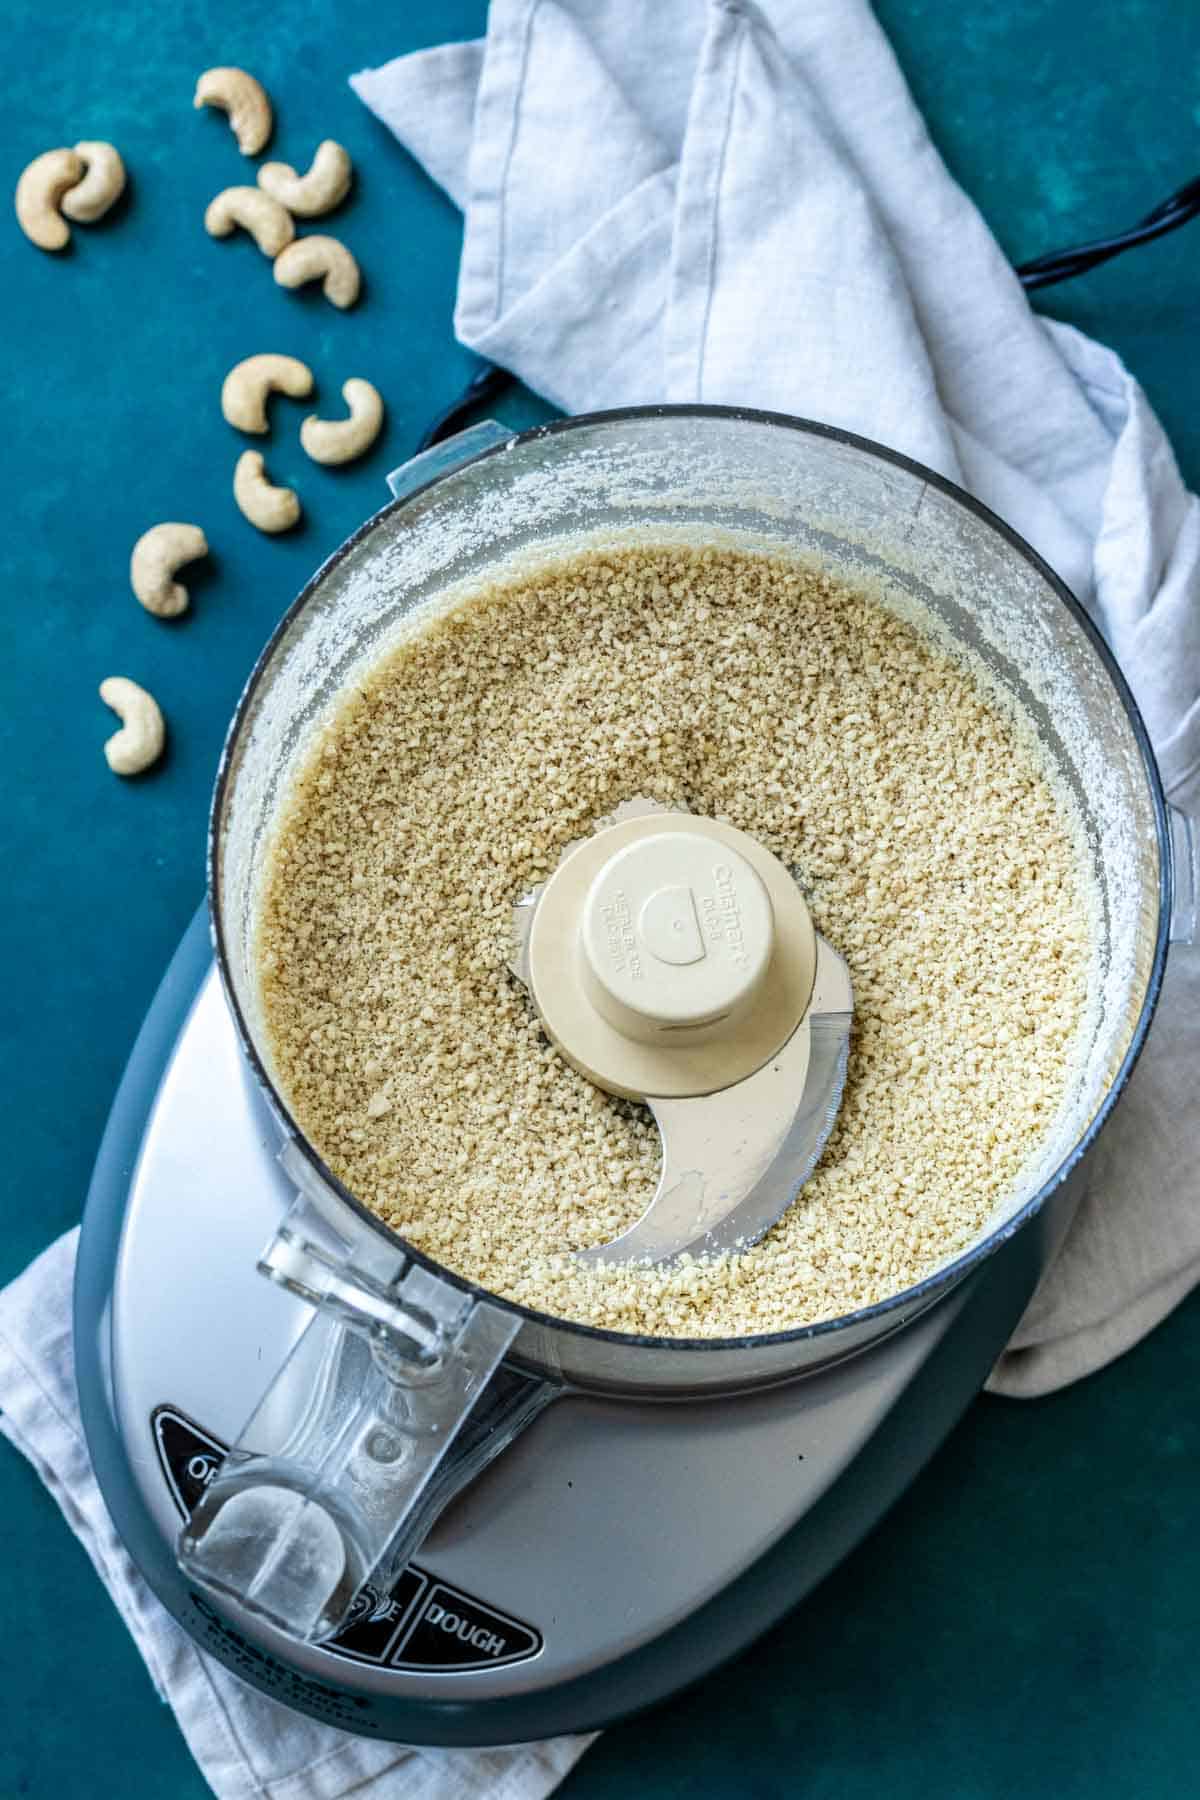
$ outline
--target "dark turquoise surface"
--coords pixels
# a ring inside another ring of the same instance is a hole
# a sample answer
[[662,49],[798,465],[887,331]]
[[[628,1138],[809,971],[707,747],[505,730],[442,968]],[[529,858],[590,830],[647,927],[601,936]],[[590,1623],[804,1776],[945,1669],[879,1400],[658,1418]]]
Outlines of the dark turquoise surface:
[[[128,158],[132,191],[110,223],[81,230],[65,258],[43,256],[1,219],[0,361],[7,426],[0,436],[0,484],[8,509],[0,550],[0,840],[5,971],[0,1099],[9,1166],[0,1193],[0,1281],[76,1219],[107,1107],[139,1020],[201,893],[205,806],[226,719],[257,649],[310,570],[384,497],[383,480],[470,370],[450,328],[460,226],[456,213],[348,92],[344,75],[414,46],[479,32],[485,9],[466,0],[195,5],[13,5],[0,18],[5,95],[0,130],[7,183],[43,147],[109,136]],[[1200,1760],[1199,1302],[1107,1373],[1036,1406],[982,1400],[880,1531],[806,1604],[737,1664],[669,1706],[609,1733],[565,1784],[568,1800],[690,1800],[691,1796],[1008,1800],[1194,1797]],[[951,7],[945,0],[888,0],[879,8],[938,141],[1016,259],[1123,226],[1200,169],[1200,9],[1168,0]],[[0,1796],[197,1798],[207,1791],[84,1556],[26,1464],[0,1447]],[[212,243],[200,224],[208,197],[249,174],[222,122],[190,108],[196,73],[218,61],[254,68],[278,102],[274,153],[303,166],[322,135],[345,142],[360,174],[354,198],[331,226],[361,255],[367,296],[345,317],[314,296],[283,293],[248,240]],[[267,456],[272,473],[301,487],[308,517],[301,532],[271,543],[240,520],[228,491],[237,446],[216,405],[221,378],[233,361],[255,349],[289,350],[311,363],[327,404],[351,373],[373,378],[390,407],[388,433],[365,462],[321,472],[301,454],[294,430],[304,409],[284,400]],[[1200,482],[1200,223],[1040,302],[1115,345],[1150,392],[1193,486]],[[140,612],[126,585],[129,545],[162,516],[202,520],[215,552],[186,621],[164,626]],[[114,722],[94,692],[107,674],[128,673],[158,694],[170,718],[171,752],[161,770],[134,785],[115,782],[99,750]],[[533,398],[513,395],[497,410],[519,425],[546,415]]]

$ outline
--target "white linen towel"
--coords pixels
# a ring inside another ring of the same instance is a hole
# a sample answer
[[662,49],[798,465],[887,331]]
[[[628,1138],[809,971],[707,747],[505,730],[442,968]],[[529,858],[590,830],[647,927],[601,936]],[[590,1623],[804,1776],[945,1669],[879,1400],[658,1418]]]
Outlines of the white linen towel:
[[[355,89],[466,212],[458,335],[569,411],[661,400],[746,403],[828,420],[895,446],[969,487],[1032,540],[1087,604],[1113,644],[1146,714],[1169,791],[1181,807],[1200,812],[1200,507],[1184,490],[1160,427],[1117,358],[1072,330],[1036,320],[982,220],[940,163],[877,25],[861,0],[771,0],[761,10],[723,0],[493,0],[487,41],[419,53],[355,78]],[[37,1468],[109,1589],[214,1793],[277,1799],[534,1800],[553,1789],[590,1739],[487,1752],[410,1751],[359,1739],[288,1713],[205,1657],[159,1607],[116,1537],[95,1483],[79,1426],[70,1337],[71,1232],[0,1295],[0,1428]],[[1161,1014],[1115,1130],[1103,1140],[1079,1220],[993,1379],[1002,1392],[1043,1393],[1100,1365],[1151,1327],[1200,1275],[1200,1208],[1193,1204],[1199,1148],[1200,952],[1174,955]]]

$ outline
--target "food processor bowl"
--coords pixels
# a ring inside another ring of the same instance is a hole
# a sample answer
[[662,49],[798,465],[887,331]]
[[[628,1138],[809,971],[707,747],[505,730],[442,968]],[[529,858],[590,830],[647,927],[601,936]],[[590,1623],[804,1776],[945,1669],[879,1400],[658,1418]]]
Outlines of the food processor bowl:
[[[1125,682],[1082,607],[1019,537],[953,485],[888,450],[824,426],[770,414],[701,406],[643,408],[570,419],[516,436],[489,422],[416,459],[390,479],[396,498],[332,555],[290,609],[261,656],[238,706],[221,763],[210,826],[210,901],[219,969],[248,1063],[273,1108],[297,1199],[259,1263],[263,1273],[314,1304],[313,1322],[258,1406],[186,1527],[179,1552],[188,1574],[304,1639],[334,1630],[361,1583],[401,1566],[446,1500],[564,1388],[642,1399],[683,1400],[777,1384],[851,1355],[915,1318],[1039,1213],[1081,1159],[1115,1104],[1146,1034],[1164,969],[1171,902],[1170,838],[1164,799],[1145,732]],[[463,586],[603,544],[637,541],[718,544],[816,559],[847,582],[864,581],[961,652],[1032,727],[1083,825],[1096,918],[1088,1003],[1069,1089],[1036,1155],[971,1244],[916,1286],[849,1315],[755,1337],[687,1340],[636,1336],[549,1317],[481,1289],[404,1242],[343,1186],[293,1119],[274,1066],[256,972],[255,935],[272,834],[313,741],[348,685]]]

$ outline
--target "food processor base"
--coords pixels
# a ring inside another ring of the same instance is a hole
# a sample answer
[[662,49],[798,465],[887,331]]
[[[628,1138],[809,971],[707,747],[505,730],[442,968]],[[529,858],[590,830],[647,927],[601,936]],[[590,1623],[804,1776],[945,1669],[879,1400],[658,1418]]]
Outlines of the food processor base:
[[291,1195],[275,1158],[280,1134],[245,1066],[211,961],[205,918],[198,914],[173,960],[135,1046],[101,1146],[83,1223],[76,1286],[76,1360],[83,1421],[99,1482],[117,1528],[156,1595],[196,1641],[247,1680],[292,1707],[357,1733],[441,1746],[507,1743],[595,1727],[661,1700],[741,1650],[808,1592],[869,1530],[925,1462],[974,1396],[1027,1304],[1044,1260],[1045,1231],[1026,1228],[934,1307],[873,1348],[798,1381],[729,1399],[663,1403],[568,1396],[555,1402],[448,1510],[390,1592],[363,1591],[350,1623],[331,1644],[297,1645],[253,1616],[192,1589],[173,1557],[179,1526],[260,1397],[245,1386],[245,1368],[276,1369],[309,1320],[309,1308],[255,1274],[255,1261]]

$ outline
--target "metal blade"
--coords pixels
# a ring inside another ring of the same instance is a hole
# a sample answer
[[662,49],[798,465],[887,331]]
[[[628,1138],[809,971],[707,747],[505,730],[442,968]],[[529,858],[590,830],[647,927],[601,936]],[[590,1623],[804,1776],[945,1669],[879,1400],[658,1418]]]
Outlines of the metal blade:
[[612,1242],[576,1253],[584,1263],[663,1262],[689,1252],[699,1256],[748,1246],[762,1236],[785,1212],[815,1168],[835,1120],[844,1086],[851,1023],[852,993],[846,964],[819,935],[817,973],[811,1010],[780,1053],[753,1076],[716,1094],[685,1100],[648,1099],[663,1138],[663,1167],[657,1192],[640,1221]]
[[[809,1012],[775,1058],[748,1079],[711,1095],[681,1100],[647,1097],[662,1137],[663,1165],[656,1194],[640,1220],[614,1241],[576,1253],[582,1263],[665,1262],[688,1251],[700,1255],[749,1246],[783,1215],[817,1164],[837,1114],[845,1081],[852,1008],[852,990],[846,963],[818,933],[816,977]],[[513,906],[509,970],[524,986],[529,987],[528,947],[533,918],[545,884],[540,884]],[[628,817],[687,810],[640,797],[621,803],[610,817],[596,821],[594,831]],[[582,837],[565,846],[560,863],[583,841]]]

